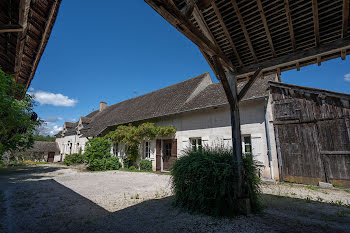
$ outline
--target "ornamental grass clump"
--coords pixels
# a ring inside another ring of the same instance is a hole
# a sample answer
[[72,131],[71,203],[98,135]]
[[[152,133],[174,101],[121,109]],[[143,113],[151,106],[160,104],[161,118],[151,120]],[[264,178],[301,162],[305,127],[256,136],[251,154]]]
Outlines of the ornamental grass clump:
[[[174,201],[174,205],[184,208],[191,212],[197,213],[201,213],[213,216],[231,216],[239,214],[239,211],[237,203],[236,192],[234,184],[237,179],[235,171],[237,165],[233,163],[232,154],[232,150],[223,148],[204,148],[197,151],[187,151],[184,156],[178,159],[171,170],[173,191],[175,195]],[[256,172],[256,168],[250,155],[243,158],[244,171],[244,188],[247,195],[250,194],[251,207],[254,213],[260,209],[259,194],[259,179]]]

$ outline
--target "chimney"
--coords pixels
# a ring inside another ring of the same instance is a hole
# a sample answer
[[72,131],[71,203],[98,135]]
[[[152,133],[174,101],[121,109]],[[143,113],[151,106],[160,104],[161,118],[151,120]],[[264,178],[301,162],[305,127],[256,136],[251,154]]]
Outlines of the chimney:
[[107,107],[107,103],[105,102],[100,102],[100,106],[99,111],[101,112]]

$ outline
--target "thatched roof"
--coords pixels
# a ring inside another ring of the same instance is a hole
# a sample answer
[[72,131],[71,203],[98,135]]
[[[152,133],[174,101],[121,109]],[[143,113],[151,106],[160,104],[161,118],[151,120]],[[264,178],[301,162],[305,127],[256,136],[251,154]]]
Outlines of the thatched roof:
[[45,152],[43,153],[52,152],[59,153],[60,151],[58,146],[56,142],[37,141],[36,141],[35,141],[33,146],[32,148],[27,150],[27,152]]

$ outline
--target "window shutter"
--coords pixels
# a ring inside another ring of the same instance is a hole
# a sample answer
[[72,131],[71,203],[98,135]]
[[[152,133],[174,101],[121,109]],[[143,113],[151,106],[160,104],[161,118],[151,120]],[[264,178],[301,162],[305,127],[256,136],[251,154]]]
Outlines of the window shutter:
[[177,157],[177,139],[173,139],[172,144],[172,153],[171,151],[172,156],[173,156]]

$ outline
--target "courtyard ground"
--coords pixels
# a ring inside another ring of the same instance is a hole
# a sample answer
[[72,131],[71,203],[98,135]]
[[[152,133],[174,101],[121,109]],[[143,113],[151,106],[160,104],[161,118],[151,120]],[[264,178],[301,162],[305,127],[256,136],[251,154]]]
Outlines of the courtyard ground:
[[168,232],[309,232],[350,232],[350,191],[345,189],[322,189],[317,187],[292,184],[262,184],[264,209],[260,214],[231,218],[216,218],[200,215],[193,215],[172,206],[172,198],[170,176],[150,173],[118,171],[98,172],[84,172],[57,164],[55,165],[41,165],[33,167],[10,169],[0,169],[0,232]]

